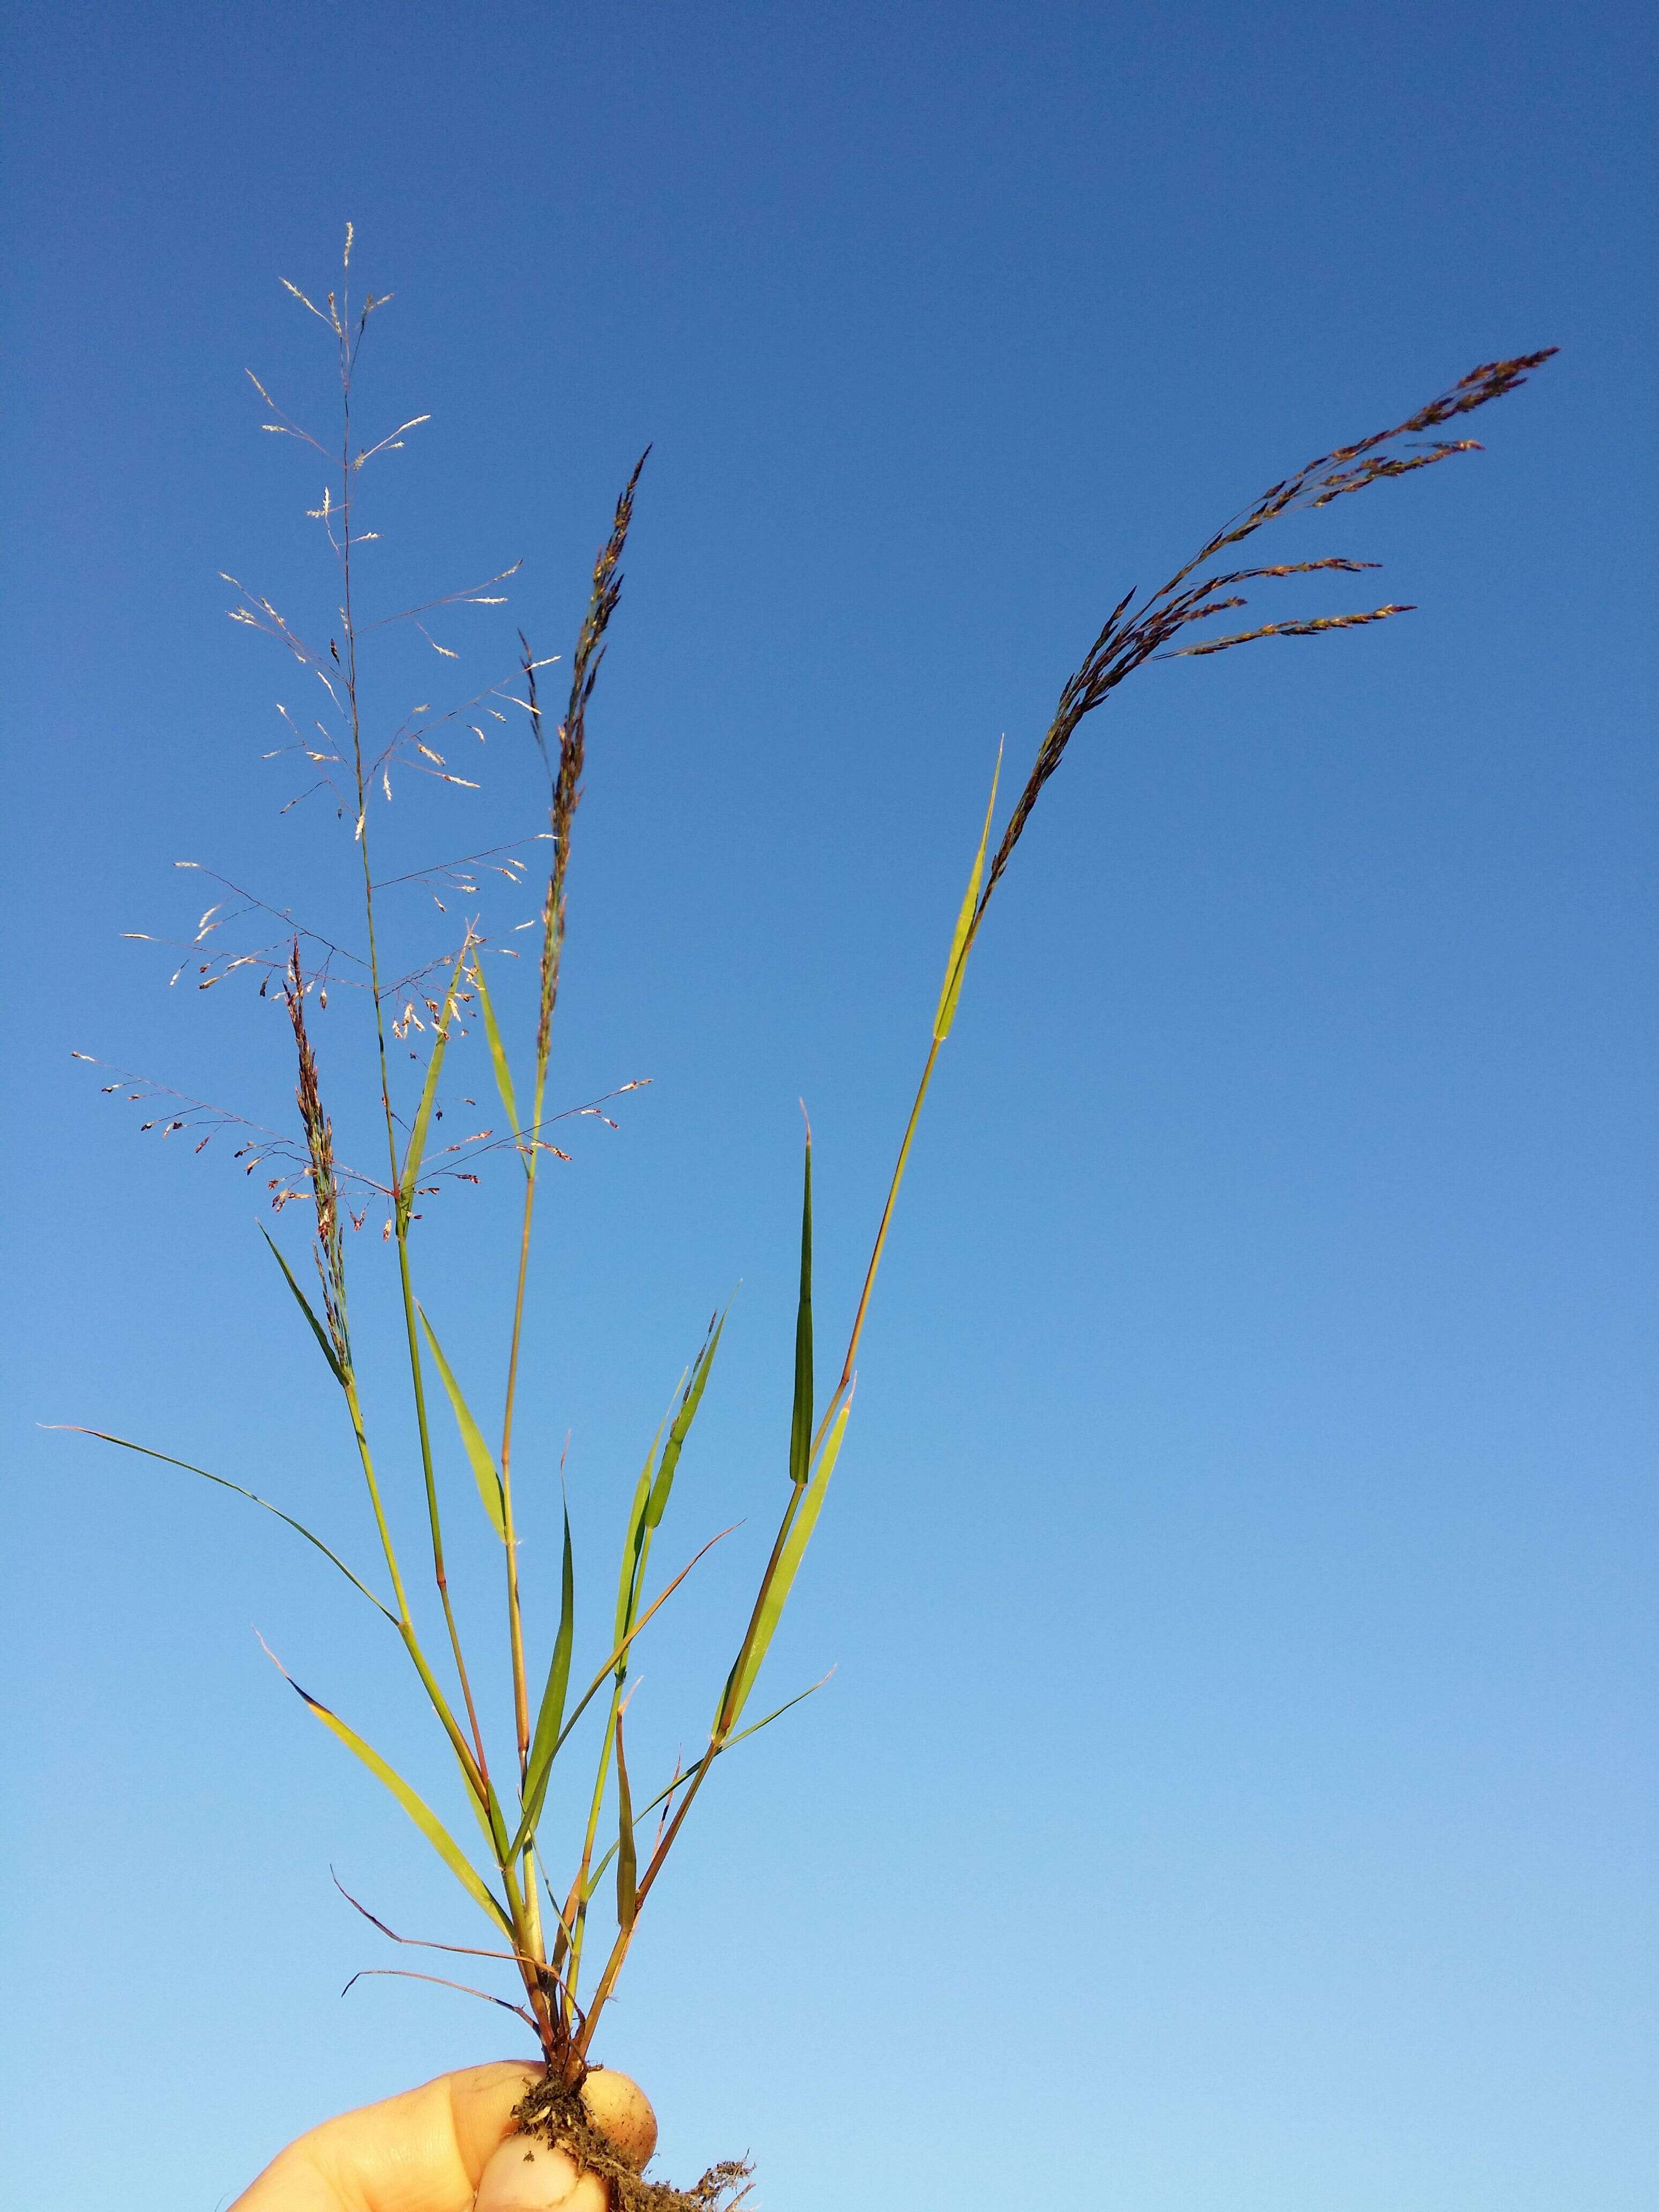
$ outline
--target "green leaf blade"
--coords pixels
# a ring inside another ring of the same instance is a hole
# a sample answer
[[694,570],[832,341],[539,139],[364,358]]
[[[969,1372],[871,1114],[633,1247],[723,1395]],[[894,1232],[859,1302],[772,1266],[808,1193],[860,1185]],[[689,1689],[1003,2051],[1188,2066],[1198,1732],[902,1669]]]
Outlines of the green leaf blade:
[[455,963],[437,1024],[420,1102],[399,1176],[396,1197],[400,1213],[405,1216],[412,1203],[432,1118],[439,1077],[446,1054],[455,1011],[456,994],[464,968],[472,947],[470,933]]
[[347,1386],[347,1377],[331,1339],[301,1288],[283,1252],[261,1223],[260,1231],[283,1273],[289,1286],[313,1332],[335,1378],[343,1390]]
[[561,1739],[574,1643],[574,1553],[568,1506],[565,1511],[560,1618],[549,1674],[538,1716],[526,1768],[523,1803],[524,1819],[531,1837],[539,1819],[556,1753]]
[[660,1523],[665,1511],[680,1456],[700,1405],[726,1320],[723,1312],[713,1327],[694,1366],[665,1443],[647,1503],[645,1522],[647,1528],[653,1531]]
[[484,1029],[498,1092],[514,1135],[519,1133],[519,1121],[511,1071],[495,1010],[485,978],[482,954],[474,957],[470,972],[477,988]]
[[[678,1589],[702,1559],[732,1531],[728,1528],[710,1538],[664,1589],[617,1644],[568,1716],[554,1747],[553,1758],[569,1738],[591,1702],[623,1663],[629,1647],[657,1613]],[[528,1840],[532,1823],[525,1819],[504,1856],[510,1861],[520,1856]]]
[[947,1037],[954,1020],[965,969],[975,932],[977,907],[1001,766],[1002,749],[1000,745],[985,819],[969,882],[959,912],[933,1025],[934,1040],[941,1042]]
[[165,1464],[187,1471],[258,1506],[303,1538],[334,1565],[394,1626],[402,1627],[398,1618],[332,1549],[306,1526],[268,1500],[238,1484],[200,1467],[118,1436],[76,1425],[44,1425],[85,1435]]
[[[746,1739],[757,1734],[821,1689],[830,1678],[828,1674],[757,1722],[729,1736],[713,1754],[720,1757]],[[679,1775],[636,1813],[635,1826],[690,1782],[696,1771],[695,1767]],[[587,1894],[592,1896],[593,1888],[617,1856],[618,1844],[612,1844],[594,1867]]]
[[631,1931],[637,1916],[637,1849],[635,1833],[635,1818],[624,1750],[623,1714],[619,1710],[616,1720],[615,1743],[618,1789],[618,1840],[617,1859],[617,1913],[619,1930],[624,1935]]
[[435,1363],[450,1400],[465,1449],[484,1509],[498,1539],[505,1543],[507,1536],[503,1489],[497,1465],[440,1345],[424,1310],[417,1305],[416,1309]]
[[621,1645],[629,1629],[648,1547],[648,1531],[646,1519],[658,1446],[667,1419],[665,1414],[654,1436],[636,1484],[629,1511],[619,1579],[614,1644]]

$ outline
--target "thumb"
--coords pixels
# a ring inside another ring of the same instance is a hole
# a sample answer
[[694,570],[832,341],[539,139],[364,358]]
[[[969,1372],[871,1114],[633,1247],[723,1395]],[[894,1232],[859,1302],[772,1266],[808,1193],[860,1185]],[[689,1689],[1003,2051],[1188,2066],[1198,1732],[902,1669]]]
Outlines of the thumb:
[[416,2089],[329,2120],[287,2147],[232,2209],[232,2212],[469,2212],[483,2166],[512,2130],[512,2109],[541,2076],[540,2069],[522,2061],[503,2061],[445,2075]]

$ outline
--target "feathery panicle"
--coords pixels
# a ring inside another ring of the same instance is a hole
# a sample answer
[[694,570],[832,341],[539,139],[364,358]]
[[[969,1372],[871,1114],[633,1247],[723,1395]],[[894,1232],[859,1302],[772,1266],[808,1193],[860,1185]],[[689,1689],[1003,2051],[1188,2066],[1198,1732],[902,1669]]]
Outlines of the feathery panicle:
[[1083,661],[1062,688],[1057,708],[985,880],[977,910],[983,915],[1047,781],[1053,775],[1079,724],[1133,671],[1151,659],[1212,653],[1265,637],[1308,635],[1378,622],[1413,609],[1391,604],[1364,612],[1265,626],[1170,650],[1179,632],[1215,613],[1247,604],[1236,587],[1243,583],[1322,571],[1352,573],[1376,564],[1334,558],[1211,574],[1193,583],[1194,573],[1265,526],[1295,510],[1318,508],[1387,478],[1400,477],[1480,447],[1468,438],[1408,442],[1514,391],[1558,349],[1552,349],[1480,366],[1402,422],[1320,457],[1266,490],[1252,506],[1224,525],[1130,618],[1133,590],[1115,606]]

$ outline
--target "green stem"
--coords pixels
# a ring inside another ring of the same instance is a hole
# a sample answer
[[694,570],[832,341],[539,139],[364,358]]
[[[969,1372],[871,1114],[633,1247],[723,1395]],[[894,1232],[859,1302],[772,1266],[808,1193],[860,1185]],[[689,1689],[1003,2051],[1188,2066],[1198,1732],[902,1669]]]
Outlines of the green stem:
[[356,837],[362,869],[372,1001],[374,1017],[383,1114],[387,1138],[401,1284],[434,1562],[434,1570],[473,1737],[469,1751],[416,1638],[405,1593],[392,1559],[390,1538],[371,1468],[353,1385],[353,1419],[399,1607],[402,1633],[429,1699],[462,1759],[462,1764],[487,1815],[490,1800],[487,1760],[447,1584],[407,1252],[407,1207],[401,1190],[395,1119],[392,1109],[384,1008],[380,986],[361,722],[351,568],[354,465],[351,459],[351,375],[356,350],[343,336],[341,363],[343,419],[341,526],[342,623],[345,652],[344,670],[357,807]]
[[409,1358],[430,1529],[434,1575],[481,1772],[487,1776],[488,1769],[480,1726],[448,1589],[423,1382],[423,1370],[416,1328],[416,1313],[411,1283],[406,1222],[396,1236]]
[[513,1429],[537,1178],[534,1129],[539,1121],[542,1081],[538,1070],[536,1115],[532,1129],[531,1150],[526,1164],[526,1179],[506,1393],[500,1465],[505,1534],[510,1654],[521,1792],[527,1775],[531,1733],[527,1674],[526,1667],[511,1469]]
[[517,1962],[549,2067],[556,2064],[562,2049],[562,2039],[549,1993],[542,1961],[539,1923],[532,1892],[521,1891],[510,1863],[502,1863],[501,1869],[512,1927]]
[[821,1444],[852,1381],[855,1358],[908,1159],[943,1039],[936,1035],[932,1041],[900,1149],[866,1275],[840,1377],[812,1440],[814,1453]]
[[[936,1034],[932,1040],[902,1141],[860,1297],[840,1378],[812,1440],[812,1453],[815,1457],[851,1385],[856,1356],[908,1161],[943,1040]],[[731,1727],[731,1718],[725,1698],[706,1752],[691,1773],[683,1796],[637,1887],[635,1923]],[[741,1678],[804,1492],[793,1486],[761,1583],[726,1695]],[[577,2057],[586,2057],[602,2011],[614,1989],[633,1939],[631,1929],[619,1932],[573,2046]],[[592,1848],[590,1840],[573,1899],[580,1898],[573,1956],[579,1944],[586,1900],[580,1893]],[[598,1806],[590,1819],[590,1838],[596,1833]]]
[[[384,1509],[362,1417],[354,1376],[348,1370],[344,1386],[353,1431],[398,1605],[397,1627],[436,1715],[450,1740],[466,1781],[489,1818],[491,1796],[487,1777],[460,1729],[425,1656],[415,1629]],[[501,1819],[497,1808],[495,1822]]]
[[[500,1456],[506,1539],[509,1640],[521,1788],[527,1772],[531,1731],[511,1478],[513,1437],[534,1212],[538,1187],[539,1130],[543,1116],[562,947],[568,822],[562,830],[556,811],[553,824],[556,842],[548,890],[541,963],[535,1079],[525,1165],[526,1180],[518,1260]],[[528,670],[532,709],[539,730],[539,708],[536,705],[533,668]]]

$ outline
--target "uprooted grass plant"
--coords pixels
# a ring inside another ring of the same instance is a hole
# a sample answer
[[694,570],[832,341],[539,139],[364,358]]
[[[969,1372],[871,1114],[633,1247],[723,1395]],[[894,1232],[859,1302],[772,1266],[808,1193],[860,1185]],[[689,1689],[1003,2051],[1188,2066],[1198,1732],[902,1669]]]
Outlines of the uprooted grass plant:
[[[423,416],[364,446],[354,428],[354,380],[367,330],[386,300],[350,296],[350,233],[339,283],[322,307],[288,287],[320,325],[338,369],[337,427],[325,438],[299,425],[254,379],[273,435],[296,442],[328,477],[314,509],[337,575],[337,610],[325,640],[289,623],[264,595],[238,585],[231,618],[276,641],[314,687],[315,715],[284,714],[290,751],[340,816],[340,858],[356,882],[356,936],[325,936],[225,879],[185,954],[202,989],[242,974],[285,1009],[295,1071],[296,1126],[270,1129],[151,1081],[115,1074],[106,1087],[154,1105],[147,1127],[207,1142],[228,1132],[248,1172],[263,1169],[277,1215],[298,1203],[310,1214],[309,1267],[267,1231],[266,1241],[344,1414],[378,1536],[383,1571],[362,1572],[277,1506],[206,1468],[101,1431],[84,1431],[240,1492],[316,1546],[399,1639],[476,1817],[482,1844],[465,1849],[416,1790],[331,1708],[294,1684],[307,1708],[392,1794],[489,1923],[489,1944],[431,1947],[499,1963],[516,1985],[511,2001],[545,2062],[548,2091],[524,2117],[584,2148],[574,2106],[606,2008],[681,1833],[724,1756],[799,1700],[751,1717],[760,1679],[848,1433],[860,1348],[911,1147],[981,930],[1032,812],[1081,726],[1130,674],[1153,659],[1204,657],[1269,638],[1311,636],[1388,620],[1409,610],[1395,604],[1194,635],[1198,625],[1245,604],[1243,586],[1373,566],[1340,557],[1229,568],[1226,557],[1267,525],[1474,450],[1462,418],[1513,391],[1547,353],[1483,364],[1394,427],[1328,453],[1269,488],[1148,596],[1124,595],[1069,678],[999,836],[994,775],[909,1109],[833,1386],[820,1398],[814,1344],[811,1129],[804,1152],[794,1360],[777,1528],[699,1750],[658,1787],[629,1772],[626,1718],[635,1645],[703,1553],[653,1587],[653,1554],[726,1325],[716,1316],[645,1457],[623,1528],[616,1606],[600,1649],[577,1665],[575,1565],[566,1509],[552,1650],[533,1660],[526,1644],[514,1484],[515,1435],[532,1247],[555,1121],[550,1084],[574,836],[587,757],[587,719],[617,612],[643,456],[618,498],[556,710],[543,697],[550,665],[520,635],[513,674],[441,714],[425,704],[393,728],[371,724],[363,677],[367,657],[392,624],[414,625],[449,659],[427,625],[453,606],[501,606],[510,571],[391,616],[359,611],[364,471],[400,449]],[[504,1260],[512,1290],[502,1390],[492,1407],[456,1373],[417,1290],[422,1203],[493,1168],[521,1182],[517,1234]],[[409,770],[463,785],[441,744],[484,727],[536,752],[546,775],[546,823],[515,845],[408,873],[379,873],[385,801]],[[476,913],[439,953],[403,970],[388,963],[385,907],[393,889],[417,883],[469,896],[483,867],[521,885],[538,852],[547,866],[532,940],[538,950],[533,1012],[521,1037],[488,979],[492,939]],[[510,1744],[488,1741],[452,1591],[432,1426],[439,1397],[454,1421],[494,1551],[514,1724]],[[349,1291],[358,1267],[384,1253],[393,1272],[416,1468],[372,1438],[356,1343]],[[339,1159],[309,1010],[327,1006],[331,987],[368,1026],[386,1162],[379,1170]],[[504,1121],[458,1143],[436,1143],[448,1056],[464,1037],[481,1043]],[[639,2179],[587,2142],[615,2200],[638,2206],[714,2204],[744,2182],[738,2167],[716,2168],[690,2194]],[[579,1755],[592,1761],[574,1834],[544,1833],[550,1779]],[[394,1527],[410,1505],[424,1511],[436,1638]],[[231,921],[264,925],[265,942],[221,951]],[[393,1077],[395,1043],[415,1057],[413,1081]],[[605,1098],[562,1113],[602,1114]]]

